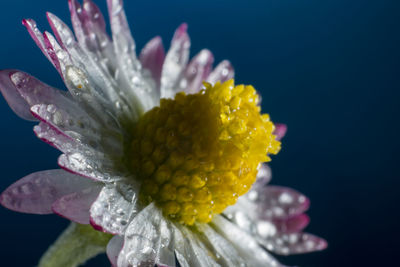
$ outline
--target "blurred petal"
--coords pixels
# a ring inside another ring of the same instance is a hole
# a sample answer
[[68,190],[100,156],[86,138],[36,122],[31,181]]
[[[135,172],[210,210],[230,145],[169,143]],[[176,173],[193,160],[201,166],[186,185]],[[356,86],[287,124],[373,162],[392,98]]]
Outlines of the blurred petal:
[[165,56],[164,48],[163,47],[161,38],[158,35],[148,42],[142,50],[140,54],[140,60],[142,65],[144,69],[148,69],[156,83],[158,90],[158,95],[160,95],[159,89],[160,85],[162,67],[164,62]]
[[12,110],[19,116],[24,119],[29,120],[36,120],[32,115],[30,111],[30,107],[23,97],[22,97],[13,83],[10,77],[12,74],[18,72],[17,70],[0,70],[0,90],[3,96]]
[[107,251],[106,249],[107,256],[110,261],[112,265],[112,267],[117,267],[117,263],[118,257],[123,246],[124,238],[120,236],[116,235],[109,241],[109,242],[107,245]]
[[263,248],[259,246],[255,239],[249,234],[242,230],[237,226],[227,220],[221,216],[215,216],[212,222],[212,225],[214,229],[232,243],[242,256],[246,258],[248,266],[258,266],[279,267],[283,266],[267,252]]
[[274,223],[280,233],[290,233],[299,232],[303,230],[309,223],[310,221],[309,217],[305,214],[301,214],[294,217],[283,219],[274,220]]
[[69,173],[62,170],[48,170],[46,171],[36,172],[24,177],[6,189],[0,196],[0,203],[5,207],[12,210],[25,213],[46,214],[52,213],[51,205],[58,199],[63,196],[75,192],[94,186],[95,184],[89,180],[83,178]]
[[299,254],[322,250],[327,247],[327,243],[325,240],[313,235],[306,233],[291,233],[289,234],[282,234],[270,239],[259,239],[258,241],[267,249],[275,253],[282,255]]
[[273,134],[276,135],[276,140],[281,140],[285,135],[287,131],[287,126],[284,124],[276,123],[275,126],[275,130]]
[[74,222],[81,224],[90,224],[90,215],[89,211],[92,204],[96,199],[103,185],[96,185],[78,192],[76,192],[64,196],[55,201],[52,205],[53,212],[57,214]]
[[203,49],[194,57],[188,65],[184,73],[184,76],[179,85],[186,93],[195,93],[199,92],[202,86],[203,81],[207,78],[211,71],[213,62],[214,62],[214,58],[211,52],[207,49]]
[[214,84],[218,81],[220,81],[222,83],[228,80],[233,79],[234,75],[234,71],[232,66],[230,62],[226,60],[225,60],[220,63],[217,66],[211,73],[206,80],[208,82],[212,84]]
[[255,200],[258,205],[258,212],[260,218],[285,218],[295,216],[300,214],[304,212],[308,209],[309,205],[309,200],[305,196],[294,190],[289,188],[284,187],[272,186],[268,186],[263,189],[259,191],[259,197]]

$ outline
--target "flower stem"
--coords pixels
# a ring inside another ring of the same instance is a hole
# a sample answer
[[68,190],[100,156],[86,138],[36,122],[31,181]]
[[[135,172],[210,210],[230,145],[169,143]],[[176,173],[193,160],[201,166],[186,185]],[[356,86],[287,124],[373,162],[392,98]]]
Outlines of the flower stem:
[[83,225],[71,223],[68,227],[58,238],[54,244],[50,246],[40,260],[38,267],[76,267],[84,263],[97,255],[106,251],[106,245],[113,235],[106,234],[95,230],[89,225]]

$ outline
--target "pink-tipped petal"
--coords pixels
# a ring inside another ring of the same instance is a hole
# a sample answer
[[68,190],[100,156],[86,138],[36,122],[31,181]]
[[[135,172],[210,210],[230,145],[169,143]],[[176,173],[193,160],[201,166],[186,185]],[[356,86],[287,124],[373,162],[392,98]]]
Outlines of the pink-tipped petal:
[[89,180],[69,173],[62,170],[48,170],[46,171],[36,172],[24,177],[7,188],[0,196],[0,203],[5,207],[12,210],[25,213],[44,214],[52,213],[51,206],[56,200],[65,195],[93,186],[95,184]]
[[106,251],[108,259],[109,259],[112,265],[112,267],[117,267],[117,264],[118,256],[123,246],[124,241],[123,237],[116,235],[108,242]]
[[56,148],[65,153],[74,151],[80,147],[78,143],[70,137],[61,132],[47,124],[48,123],[40,122],[38,125],[34,126],[34,132],[38,138],[52,146]]
[[75,39],[74,35],[67,25],[55,15],[47,11],[46,15],[50,25],[57,39],[57,40],[62,46],[64,48],[70,47],[74,42],[75,44]]
[[74,31],[77,38],[80,43],[84,43],[88,34],[84,31],[83,26],[83,15],[82,8],[78,1],[74,0],[69,0],[68,2],[71,16],[71,20]]
[[83,3],[83,8],[84,16],[89,19],[93,27],[94,24],[95,26],[96,31],[97,30],[102,30],[105,34],[106,23],[103,15],[100,9],[99,8],[93,1],[89,0],[84,0]]
[[29,106],[33,106],[39,104],[47,104],[58,103],[64,106],[68,106],[74,109],[78,107],[76,105],[72,100],[70,96],[67,92],[56,89],[44,83],[32,76],[28,74],[23,72],[18,71],[11,74],[10,78],[12,82],[17,89],[19,93],[25,100],[29,105]]
[[139,57],[143,68],[147,69],[151,72],[152,77],[156,82],[158,89],[160,85],[161,74],[162,68],[164,62],[165,56],[164,48],[162,42],[161,37],[157,36],[150,40],[145,46],[142,50]]
[[58,199],[52,204],[52,208],[53,212],[57,214],[74,222],[81,224],[90,224],[90,208],[92,204],[96,199],[101,190],[102,185],[95,185],[91,187],[81,191],[66,195]]
[[184,73],[184,78],[181,82],[180,87],[188,93],[197,93],[201,89],[203,81],[208,77],[212,69],[212,65],[214,61],[214,57],[210,51],[206,49],[203,49],[194,57],[188,65]]
[[253,201],[257,204],[258,216],[265,219],[274,218],[286,218],[295,216],[300,214],[304,212],[308,209],[309,205],[309,201],[307,197],[300,193],[292,189],[284,187],[274,186],[268,186],[258,192],[259,195]]
[[27,120],[36,120],[30,112],[30,106],[20,94],[15,86],[11,80],[10,76],[14,73],[19,71],[15,70],[0,70],[0,90],[3,96],[12,110],[20,117]]
[[167,53],[164,63],[162,71],[161,80],[161,98],[173,98],[177,90],[177,83],[180,77],[181,77],[189,59],[190,39],[187,33],[187,24],[185,23],[178,27],[171,42],[171,46]]
[[274,220],[274,223],[277,228],[278,231],[282,233],[293,233],[302,231],[309,223],[310,221],[309,217],[305,214],[300,214],[300,215],[293,217],[285,219],[280,219]]
[[58,62],[51,55],[53,52],[49,48],[46,43],[43,35],[37,27],[36,23],[34,20],[30,19],[23,19],[22,23],[27,29],[31,37],[43,53],[53,65],[57,70],[61,73]]
[[282,234],[269,239],[263,240],[262,239],[258,240],[266,249],[275,253],[282,255],[301,254],[306,253],[323,250],[327,247],[327,242],[323,239],[311,234],[305,233],[290,233],[288,234]]
[[233,79],[234,75],[234,70],[230,62],[226,60],[224,60],[216,66],[216,67],[211,73],[206,80],[208,82],[212,84],[215,84],[218,80],[222,83],[228,80]]
[[285,135],[287,131],[287,125],[279,123],[276,123],[275,126],[275,130],[273,134],[276,135],[276,140],[281,140]]

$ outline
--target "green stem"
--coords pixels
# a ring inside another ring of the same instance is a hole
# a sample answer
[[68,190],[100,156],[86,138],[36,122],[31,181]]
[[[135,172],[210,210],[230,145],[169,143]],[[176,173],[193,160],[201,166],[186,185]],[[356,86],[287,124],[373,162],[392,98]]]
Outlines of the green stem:
[[38,267],[76,267],[99,254],[105,252],[108,241],[111,239],[112,235],[106,234],[95,230],[89,225],[83,225],[71,223],[68,227],[58,238],[54,244],[50,246],[40,260]]

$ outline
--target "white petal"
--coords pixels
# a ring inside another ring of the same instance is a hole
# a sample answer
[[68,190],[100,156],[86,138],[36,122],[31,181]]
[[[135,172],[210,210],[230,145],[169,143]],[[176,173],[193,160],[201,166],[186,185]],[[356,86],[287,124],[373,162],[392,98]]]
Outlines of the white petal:
[[117,264],[118,256],[123,246],[124,238],[120,236],[116,235],[108,242],[106,253],[107,251],[107,256],[109,259],[113,267],[117,267]]
[[162,71],[161,80],[161,98],[173,98],[177,90],[177,83],[179,79],[180,79],[189,59],[190,40],[188,35],[186,31],[187,29],[187,24],[182,24],[176,31],[173,38],[171,42],[171,46],[167,53],[164,63]]
[[125,232],[124,239],[124,244],[122,249],[118,258],[118,267],[139,266],[155,266],[157,259],[157,255],[160,244],[161,235],[160,228],[160,224],[165,222],[159,209],[152,203],[145,208],[133,218]]
[[184,226],[178,225],[179,229],[175,229],[174,233],[175,253],[177,258],[179,262],[182,267],[198,267],[221,266],[211,257],[213,257],[212,253],[208,250],[195,234]]
[[255,266],[278,267],[282,267],[282,265],[261,247],[260,247],[255,239],[245,231],[240,229],[239,227],[225,219],[221,216],[215,216],[212,222],[214,229],[222,235],[233,244],[233,245],[246,260],[249,266]]
[[207,239],[202,242],[207,242],[207,246],[214,252],[214,255],[219,255],[218,260],[217,261],[224,266],[245,266],[246,262],[241,256],[231,243],[219,234],[211,227],[207,224],[198,224],[197,226],[201,233],[205,235],[205,239]]
[[[137,194],[134,189],[130,188],[131,192],[123,195],[121,194],[119,189],[114,185],[108,185],[103,188],[95,202],[93,204],[90,210],[91,220],[91,224],[97,229],[109,233],[122,235],[131,219],[137,212],[136,208]],[[129,187],[125,183],[123,187]]]
[[123,4],[121,0],[107,0],[108,4],[114,48],[118,63],[119,75],[119,84],[128,89],[135,94],[136,99],[135,104],[137,105],[141,105],[141,107],[137,107],[139,111],[146,111],[158,104],[159,98],[156,87],[151,86],[142,75],[141,70],[141,62],[137,59],[135,49],[135,43],[132,37],[123,7]]

